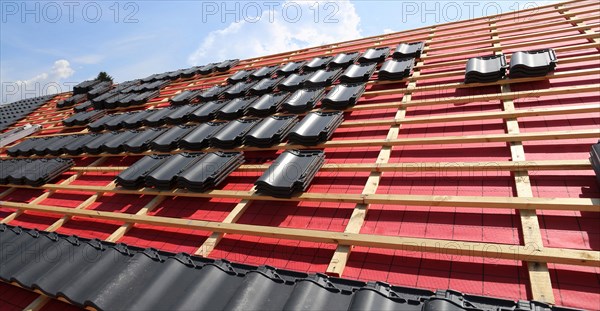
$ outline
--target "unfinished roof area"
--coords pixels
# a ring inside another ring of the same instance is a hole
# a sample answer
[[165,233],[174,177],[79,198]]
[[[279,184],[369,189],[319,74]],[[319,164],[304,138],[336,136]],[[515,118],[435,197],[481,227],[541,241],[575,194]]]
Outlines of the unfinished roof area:
[[152,75],[114,85],[94,80],[81,83],[72,92],[26,100],[0,107],[0,225],[0,310],[104,309],[317,310],[600,310],[600,181],[592,165],[600,171],[600,145],[591,148],[600,138],[600,5],[595,0],[565,2],[498,16],[461,21],[249,59],[234,59]]

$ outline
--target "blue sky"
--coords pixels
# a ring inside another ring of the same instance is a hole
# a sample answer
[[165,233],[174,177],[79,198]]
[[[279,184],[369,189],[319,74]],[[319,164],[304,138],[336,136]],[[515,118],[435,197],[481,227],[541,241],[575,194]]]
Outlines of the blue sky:
[[36,94],[67,90],[73,84],[93,77],[100,71],[107,71],[118,82],[144,77],[150,74],[183,68],[231,58],[246,58],[345,40],[504,12],[534,5],[545,5],[553,1],[514,1],[510,0],[479,2],[471,1],[284,1],[149,1],[127,2],[103,1],[68,2],[10,1],[0,0],[0,79],[2,83],[1,103],[8,102]]

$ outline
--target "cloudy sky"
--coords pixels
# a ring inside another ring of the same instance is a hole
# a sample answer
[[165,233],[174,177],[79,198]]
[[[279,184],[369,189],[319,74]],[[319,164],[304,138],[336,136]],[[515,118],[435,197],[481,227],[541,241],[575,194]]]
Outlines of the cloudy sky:
[[506,12],[538,5],[546,5],[553,1],[433,1],[429,0],[413,1],[310,1],[149,1],[127,2],[103,1],[67,2],[10,1],[2,0],[0,10],[0,78],[2,85],[1,103],[37,94],[68,90],[74,84],[93,77],[100,71],[107,71],[118,82],[144,77],[156,73],[232,58],[247,58],[368,36]]

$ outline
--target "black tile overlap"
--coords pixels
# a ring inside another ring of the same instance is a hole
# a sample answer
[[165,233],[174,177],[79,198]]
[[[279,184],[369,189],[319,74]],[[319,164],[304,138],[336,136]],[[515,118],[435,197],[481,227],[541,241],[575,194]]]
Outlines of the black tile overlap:
[[225,85],[215,85],[199,94],[198,97],[203,101],[210,101],[218,99],[229,86]]
[[277,86],[279,90],[288,91],[293,91],[302,88],[305,82],[309,79],[312,74],[312,73],[294,73],[283,79],[281,83],[280,82]]
[[213,135],[210,139],[210,145],[213,147],[226,150],[241,146],[243,142],[245,135],[262,119],[239,119],[228,122],[228,124],[224,125],[222,129]]
[[189,117],[193,111],[198,110],[198,105],[192,105],[188,104],[188,105],[177,106],[176,108],[172,110],[170,114],[167,115],[164,119],[166,124],[174,124],[174,125],[186,123],[186,122],[191,121]]
[[272,66],[267,66],[259,68],[250,74],[250,78],[254,80],[258,80],[270,77],[277,69],[280,66],[274,65]]
[[169,129],[161,135],[154,139],[150,144],[151,149],[155,151],[168,152],[177,148],[179,140],[188,134],[196,126],[190,125],[179,125]]
[[344,68],[349,66],[351,65],[359,58],[360,54],[359,52],[355,52],[351,53],[341,53],[335,56],[329,63],[329,67],[332,68],[336,68],[340,67]]
[[285,139],[290,131],[298,121],[298,116],[287,116],[283,115],[281,116],[272,116],[264,119],[250,131],[246,134],[244,142],[245,145],[263,148],[267,148],[280,143]]
[[386,61],[381,67],[378,73],[378,80],[401,80],[410,76],[412,69],[414,65],[414,58],[406,58],[404,59],[391,59]]
[[350,83],[367,82],[371,77],[375,71],[378,63],[365,63],[363,64],[354,64],[349,66],[343,73],[340,77],[340,82],[345,83]]
[[192,112],[188,117],[190,121],[199,122],[206,122],[215,119],[217,111],[222,108],[225,104],[230,101],[224,100],[219,101],[212,101],[199,105],[197,109]]
[[255,84],[258,82],[252,81],[242,81],[236,83],[228,88],[223,92],[223,96],[230,99],[244,96],[249,89]]
[[259,97],[255,96],[250,97],[236,98],[231,100],[225,104],[218,110],[217,110],[215,114],[215,118],[221,120],[232,120],[243,117],[245,112],[246,108],[255,101]]
[[59,136],[60,138],[55,141],[51,144],[47,145],[45,149],[45,153],[48,154],[56,156],[63,154],[65,146],[66,146],[74,142],[78,139],[79,139],[81,135],[67,135],[65,136]]
[[120,132],[109,140],[102,143],[101,147],[101,151],[112,154],[117,154],[121,153],[125,151],[124,144],[128,141],[134,139],[138,135],[138,131],[133,131],[122,131]]
[[177,177],[177,185],[182,188],[197,192],[203,192],[216,187],[228,176],[240,166],[244,162],[244,158],[242,152],[216,152],[203,155],[199,160],[180,173]]
[[93,105],[91,101],[85,101],[85,102],[78,104],[73,108],[74,112],[78,112],[77,113],[86,111],[91,108],[93,107]]
[[280,76],[287,76],[293,73],[299,72],[306,63],[306,61],[298,61],[296,62],[291,62],[287,63],[276,70],[277,75]]
[[304,87],[309,88],[323,87],[332,85],[340,76],[342,73],[341,67],[336,69],[327,70],[323,69],[320,69],[313,73],[304,83]]
[[558,60],[553,49],[546,49],[529,51],[522,51],[514,52],[511,56],[509,75],[510,78],[518,78],[529,77],[544,76],[551,72],[555,69]]
[[240,82],[246,81],[254,71],[255,70],[240,70],[238,71],[229,77],[227,78],[227,82],[231,84],[234,84]]
[[145,178],[145,185],[148,187],[154,187],[161,190],[168,190],[173,188],[176,184],[178,174],[180,173],[198,161],[203,154],[199,153],[181,153],[173,155],[168,158],[157,167],[152,170]]
[[228,71],[232,68],[239,64],[240,60],[238,59],[232,59],[223,61],[222,62],[215,65],[215,70],[219,72],[224,72]]
[[280,109],[282,102],[291,94],[286,92],[281,92],[277,93],[271,93],[263,95],[253,102],[248,106],[247,106],[245,114],[250,116],[265,117],[276,113]]
[[153,109],[147,109],[149,110],[145,110],[137,111],[137,113],[131,115],[127,118],[123,120],[122,121],[121,123],[123,128],[132,129],[138,128],[143,126],[143,120],[155,112]]
[[118,130],[123,128],[126,120],[127,120],[138,115],[138,112],[126,112],[124,113],[116,114],[110,119],[106,121],[103,125],[104,128],[110,130]]
[[97,155],[103,152],[103,148],[102,148],[105,143],[110,141],[116,139],[120,132],[114,131],[110,132],[106,132],[99,135],[93,140],[84,145],[83,148],[84,152],[90,154]]
[[50,182],[58,177],[58,176],[67,171],[74,165],[74,161],[70,159],[54,158],[52,159],[38,159],[34,160],[30,159],[20,159],[0,160],[0,184],[29,185],[29,186],[38,187]]
[[289,150],[284,152],[276,159],[259,179],[255,183],[256,189],[259,193],[276,197],[290,197],[294,194],[306,190],[325,160],[325,152],[318,150]]
[[392,56],[396,59],[409,58],[419,58],[424,47],[424,43],[422,42],[414,42],[412,43],[404,43],[398,44],[395,51]]
[[210,142],[210,138],[224,127],[227,122],[208,122],[199,125],[196,127],[179,141],[178,144],[179,148],[192,151],[199,151],[208,147]]
[[476,57],[468,59],[465,71],[465,83],[482,83],[493,82],[502,79],[505,75],[508,66],[504,55],[491,55],[489,56]]
[[249,96],[250,95],[264,95],[264,94],[272,92],[282,80],[282,78],[264,78],[258,82],[251,87],[248,91]]
[[380,48],[372,48],[368,49],[359,57],[357,61],[360,63],[370,63],[374,62],[378,63],[384,61],[390,53],[390,49],[387,47],[382,47]]
[[288,112],[298,114],[305,112],[314,108],[319,100],[324,96],[325,92],[325,88],[313,88],[311,89],[304,89],[298,90],[284,100],[283,104],[281,105],[282,109]]
[[143,119],[142,120],[142,124],[146,125],[147,126],[154,126],[154,127],[163,125],[167,123],[167,117],[181,107],[174,106],[170,106],[170,107],[158,109],[154,109],[153,113],[149,114]]
[[362,95],[364,93],[366,85],[364,84],[338,84],[331,90],[329,92],[321,101],[323,108],[330,109],[343,110],[351,106],[355,105]]
[[333,58],[333,56],[328,56],[326,57],[316,57],[307,62],[302,68],[303,72],[315,71],[321,69],[325,69],[329,63]]
[[170,155],[150,155],[144,157],[133,164],[123,171],[116,177],[115,182],[117,185],[128,189],[137,189],[143,187],[145,183],[145,179],[148,174],[152,172],[155,168],[159,167]]
[[166,128],[151,128],[144,130],[132,130],[136,135],[123,143],[123,150],[134,153],[140,153],[149,150],[151,142],[156,138],[161,135],[169,129]]
[[83,147],[103,134],[90,133],[92,134],[86,134],[80,135],[73,141],[65,145],[61,148],[61,152],[71,155],[79,155],[85,152]]
[[[259,267],[193,256],[183,253],[178,254],[108,242],[28,229],[0,224],[0,249],[13,251],[4,252],[0,258],[0,279],[6,282],[15,282],[27,289],[36,289],[51,297],[62,297],[76,306],[93,308],[97,310],[355,310],[450,311],[576,311],[575,309],[565,308],[532,301],[514,301],[489,297],[469,295],[446,289],[435,291],[389,285],[382,282],[365,282],[327,276],[323,274],[309,274],[266,266]],[[312,160],[314,156],[306,155],[307,160]],[[40,260],[40,258],[51,258],[54,260]]]
[[202,91],[198,90],[186,90],[174,96],[170,99],[170,104],[173,105],[184,105],[192,103],[198,98]]
[[84,94],[90,91],[94,86],[95,86],[102,82],[98,80],[87,80],[78,84],[73,87],[73,94],[76,95],[80,94]]
[[331,137],[333,133],[343,121],[343,112],[339,111],[334,112],[312,112],[306,115],[291,131],[288,136],[290,143],[308,146],[313,146],[326,141]]
[[67,126],[67,127],[88,125],[88,123],[93,122],[104,116],[107,112],[100,110],[90,110],[92,111],[80,112],[75,114],[67,118],[62,121],[63,125]]

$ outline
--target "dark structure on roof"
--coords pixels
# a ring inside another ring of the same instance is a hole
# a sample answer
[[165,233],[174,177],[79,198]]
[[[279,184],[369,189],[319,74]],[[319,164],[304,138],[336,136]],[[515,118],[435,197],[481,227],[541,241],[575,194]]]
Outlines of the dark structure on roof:
[[467,62],[465,72],[465,83],[480,83],[493,82],[501,79],[505,76],[508,66],[504,55],[493,55],[489,56],[486,56],[470,58]]
[[296,193],[306,190],[319,169],[323,165],[325,158],[325,153],[322,151],[300,150],[292,150],[284,152],[273,162],[269,168],[255,183],[256,188],[259,193],[276,197],[289,197]]
[[541,49],[543,50],[523,51],[514,52],[511,56],[509,74],[510,78],[518,78],[527,77],[544,76],[555,69],[557,62],[557,58],[553,49]]

